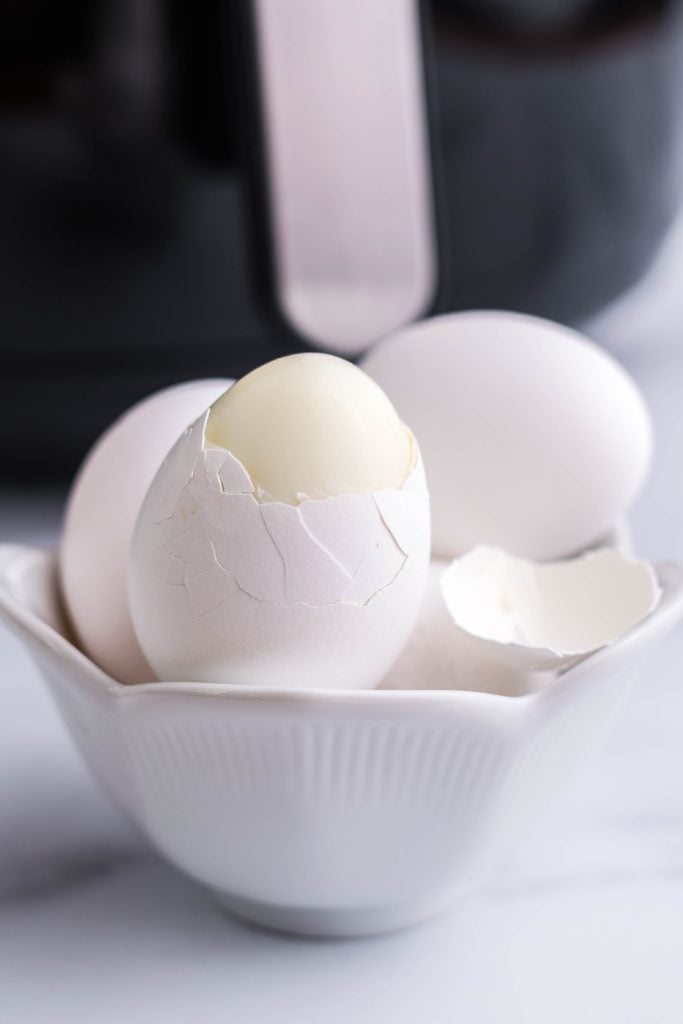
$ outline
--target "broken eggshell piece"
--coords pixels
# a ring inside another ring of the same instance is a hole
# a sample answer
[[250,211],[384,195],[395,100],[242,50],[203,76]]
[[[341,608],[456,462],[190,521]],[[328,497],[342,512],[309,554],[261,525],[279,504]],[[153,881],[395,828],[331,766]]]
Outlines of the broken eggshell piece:
[[456,625],[489,649],[490,653],[508,664],[529,670],[553,670],[563,669],[616,640],[652,612],[660,598],[660,590],[652,565],[628,557],[616,549],[603,548],[569,560],[539,563],[511,555],[497,548],[482,546],[451,563],[441,578],[441,589],[444,601]]
[[392,690],[449,690],[474,691],[515,697],[525,695],[543,687],[553,674],[529,670],[525,667],[506,662],[492,654],[488,647],[464,631],[455,628],[441,593],[441,578],[449,563],[445,560],[432,559],[425,592],[417,621],[403,649],[382,682],[381,689]]
[[428,571],[430,542],[429,505],[421,459],[415,444],[415,461],[403,488],[302,500],[298,505],[257,501],[252,480],[241,462],[226,449],[206,443],[207,412],[189,429],[167,456],[144,501],[133,540],[129,569],[129,594],[136,633],[148,659],[161,679],[288,687],[368,688],[377,685],[401,649],[416,619]]

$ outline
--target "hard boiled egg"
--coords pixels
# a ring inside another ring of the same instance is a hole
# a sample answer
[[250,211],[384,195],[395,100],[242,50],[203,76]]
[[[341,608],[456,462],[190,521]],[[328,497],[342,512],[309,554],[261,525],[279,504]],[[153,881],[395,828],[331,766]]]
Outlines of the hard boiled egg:
[[379,387],[358,368],[337,357],[310,353],[281,358],[247,375],[195,422],[166,458],[143,503],[131,547],[128,587],[133,621],[143,652],[159,677],[166,679],[293,687],[369,687],[377,685],[405,642],[418,613],[428,569],[430,541],[428,498],[417,443]]
[[129,549],[135,523],[146,492],[166,454],[188,425],[232,384],[228,379],[192,381],[162,390],[137,404],[120,417],[96,442],[80,469],[69,494],[59,557],[62,590],[70,617],[81,646],[92,659],[117,680],[128,683],[147,681],[155,677],[139,646],[130,617],[127,588],[127,569]]
[[515,313],[481,311],[453,314],[421,322],[391,335],[367,354],[362,366],[377,381],[419,437],[432,501],[434,553],[449,559],[479,545],[497,546],[514,554],[541,560],[567,556],[593,543],[625,512],[644,481],[652,451],[652,431],[647,409],[635,382],[612,357],[575,331],[548,321]]

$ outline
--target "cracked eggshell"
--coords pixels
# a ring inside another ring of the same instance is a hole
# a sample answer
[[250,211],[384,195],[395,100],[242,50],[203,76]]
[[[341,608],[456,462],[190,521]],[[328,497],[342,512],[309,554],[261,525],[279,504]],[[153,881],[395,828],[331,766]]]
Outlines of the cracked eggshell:
[[409,423],[420,441],[431,499],[434,555],[451,559],[483,543],[539,560],[570,556],[603,536],[627,509],[643,483],[651,457],[652,433],[648,409],[635,383],[617,361],[576,331],[543,319],[502,311],[475,311],[440,316],[399,330],[372,348],[360,365],[385,391],[403,421]]
[[166,454],[189,424],[233,384],[231,379],[208,379],[185,382],[159,391],[133,406],[111,425],[90,450],[77,475],[68,498],[59,555],[61,585],[69,615],[82,647],[96,663],[116,679],[125,683],[138,683],[153,679],[154,675],[139,646],[129,611],[127,583],[128,554],[136,520],[146,493]]
[[204,437],[208,411],[183,436],[164,462],[144,501],[134,535],[129,566],[129,596],[137,638],[160,679],[287,687],[369,688],[377,685],[401,649],[417,617],[429,564],[430,532],[429,501],[418,449],[415,464],[402,489],[304,500],[298,505],[257,502],[251,479],[242,464],[226,450],[208,445]]
[[526,670],[562,669],[617,640],[651,613],[658,604],[661,593],[653,567],[648,563],[635,560],[612,548],[599,549],[570,560],[539,564],[510,555],[502,550],[482,546],[450,564],[441,577],[441,593],[455,624],[503,662]]
[[444,601],[441,590],[441,578],[449,563],[445,560],[434,559],[431,564],[426,588],[417,622],[400,654],[381,683],[381,689],[416,690],[455,690],[476,691],[515,697],[529,694],[542,687],[553,676],[538,672],[530,671],[524,666],[509,663],[492,654],[488,647],[461,629],[454,628],[453,621]]

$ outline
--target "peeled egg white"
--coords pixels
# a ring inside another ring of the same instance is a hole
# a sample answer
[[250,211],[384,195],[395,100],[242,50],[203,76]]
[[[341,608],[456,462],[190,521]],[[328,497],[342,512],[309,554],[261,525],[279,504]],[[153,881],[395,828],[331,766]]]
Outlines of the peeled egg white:
[[320,497],[402,487],[413,462],[413,440],[380,387],[352,363],[333,355],[308,352],[282,357],[257,368],[237,383],[213,406],[206,428],[207,442],[228,448],[250,474],[261,500],[274,500],[296,504],[304,497]]
[[483,543],[538,560],[567,556],[593,543],[624,513],[642,485],[651,458],[652,434],[649,414],[635,382],[613,358],[577,332],[546,320],[514,313],[481,311],[443,315],[396,332],[373,348],[361,365],[380,385],[419,438],[432,504],[433,549],[436,555],[453,558]]
[[[278,407],[279,422],[269,402],[262,406],[262,385],[268,393],[271,382],[252,374],[234,387],[241,417],[258,421],[245,425],[217,405],[191,427],[166,458],[143,503],[132,543],[129,568],[130,607],[140,644],[156,673],[163,679],[283,687],[363,688],[377,685],[405,642],[418,613],[429,564],[429,505],[419,452],[410,432],[403,425],[388,445],[396,466],[404,460],[399,487],[386,485],[387,460],[381,444],[373,456],[359,447],[355,461],[349,458],[346,432],[363,434],[386,415],[387,438],[399,421],[383,393],[356,368],[347,363],[330,371],[340,374],[340,395],[350,374],[357,377],[359,401],[329,400],[336,411],[336,432],[330,429],[328,400],[322,410],[295,386],[275,390],[270,397]],[[297,495],[299,474],[305,469],[308,489],[318,495],[343,466],[350,492],[285,501],[271,500],[275,478],[288,494]],[[300,449],[289,453],[282,440],[289,438],[308,448],[317,471],[311,474]],[[231,429],[254,474],[227,448]],[[375,491],[361,490],[375,461],[380,483]],[[311,387],[327,369],[327,362],[314,368]],[[308,428],[295,420],[308,409]],[[342,362],[335,357],[312,355],[310,359]],[[311,360],[296,372],[308,373]],[[251,434],[261,440],[252,447]],[[275,459],[270,446],[279,445]]]
[[97,441],[82,464],[69,494],[59,555],[62,590],[71,620],[83,650],[108,673],[121,682],[132,683],[154,679],[154,674],[140,648],[130,617],[127,588],[127,567],[130,544],[137,516],[148,488],[168,451],[187,427],[232,384],[228,379],[192,381],[167,388],[141,401],[121,416]]

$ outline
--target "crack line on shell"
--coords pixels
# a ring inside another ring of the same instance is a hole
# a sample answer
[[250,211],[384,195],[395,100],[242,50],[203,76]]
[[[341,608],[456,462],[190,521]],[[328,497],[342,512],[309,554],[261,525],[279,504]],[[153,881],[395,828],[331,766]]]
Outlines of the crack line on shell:
[[[215,564],[225,573],[232,578],[239,590],[252,600],[256,601],[261,605],[267,604],[279,608],[286,608],[303,607],[313,610],[333,607],[339,605],[343,605],[347,607],[365,607],[380,593],[388,587],[392,585],[405,566],[409,556],[396,544],[403,557],[403,561],[390,580],[374,591],[365,602],[346,601],[343,596],[340,600],[314,604],[304,601],[268,601],[253,594],[244,586],[240,582],[235,573],[222,564],[215,555],[215,549],[211,540],[207,538],[214,552]],[[363,559],[359,565],[354,576],[350,578],[347,590],[351,588],[365,560]],[[273,538],[274,544],[282,560],[286,570],[286,563]],[[223,601],[212,610],[223,607],[227,602]],[[180,559],[187,566],[187,562],[180,556],[172,556]],[[198,573],[187,579],[193,579],[204,573]],[[193,611],[198,620],[203,617]],[[392,540],[396,543],[392,533]],[[326,548],[321,549],[326,552]],[[185,586],[185,583],[179,585]]]
[[[250,592],[240,581],[235,573],[224,565],[217,559],[217,564],[221,570],[231,577],[240,591],[241,591],[252,600],[256,601],[260,604],[267,603],[271,603],[275,604],[277,602],[268,602]],[[226,602],[222,602],[218,607],[222,607]]]
[[[299,524],[313,544],[334,564],[349,581],[349,587],[353,581],[353,578],[327,547],[320,542],[310,531],[296,509]],[[257,502],[264,526],[281,558],[284,569],[285,595],[288,591],[287,576],[287,562],[267,522],[263,512],[263,507]],[[310,608],[323,607],[328,607],[341,602],[329,602],[317,605],[302,601],[289,601],[284,603],[269,602],[280,607],[291,607],[297,605],[303,605]]]
[[215,477],[217,481],[218,485],[218,490],[221,495],[226,493],[222,479],[220,475],[220,472],[225,461],[224,458],[220,465],[215,471]]
[[283,591],[286,597],[288,591],[288,583],[287,564],[283,554],[278,545],[269,527],[263,514],[262,507],[257,501],[256,503],[259,507],[259,514],[264,527],[274,547],[277,552],[283,567]]
[[[340,605],[348,607],[365,607],[380,593],[388,587],[392,585],[406,564],[407,556],[404,555],[403,561],[391,579],[380,587],[364,602],[360,603],[341,599],[337,601],[326,602],[319,604],[314,604],[304,601],[291,601],[287,602],[269,601],[251,594],[239,581],[235,574],[224,566],[216,559],[216,564],[220,570],[232,579],[240,591],[251,600],[257,602],[259,606],[270,605],[276,608],[290,608],[301,607],[315,610],[334,607]],[[211,612],[222,608],[227,604],[224,600],[207,612],[200,615],[192,609],[196,618],[201,619]],[[183,584],[178,584],[187,590],[186,581],[195,579],[211,568],[209,568],[188,578]],[[179,556],[172,556],[180,559],[187,567],[187,563]],[[354,582],[352,578],[349,587]],[[168,582],[161,577],[163,582]]]
[[[253,594],[242,584],[236,575],[219,561],[212,539],[203,531],[200,535],[205,537],[211,548],[214,561],[224,573],[230,576],[239,590],[260,606],[267,604],[280,608],[304,607],[312,610],[328,608],[340,605],[348,607],[366,607],[380,593],[392,585],[404,568],[409,556],[398,542],[393,532],[382,513],[373,494],[373,503],[382,524],[403,556],[403,561],[390,580],[374,591],[365,602],[346,601],[343,597],[337,601],[314,604],[304,601],[268,601]],[[362,558],[352,576],[333,554],[311,532],[299,515],[299,523],[309,538],[349,579],[349,590],[356,580],[359,572],[367,557]],[[287,589],[287,568],[286,561],[263,515],[260,503],[254,497],[253,492],[225,492],[219,476],[220,494],[249,494],[259,510],[264,527],[283,564],[285,594]],[[152,524],[159,527],[178,514],[178,504],[171,515]],[[179,584],[170,583],[159,573],[159,578],[171,586],[183,586],[192,607],[185,580]],[[179,555],[168,552],[171,558],[181,560],[187,572],[188,561]],[[192,504],[201,512],[201,503],[192,497]],[[193,613],[197,619],[202,619],[209,612],[199,615],[192,609]],[[200,460],[196,459],[190,482],[195,479],[194,470]],[[223,601],[210,611],[224,607],[227,602]],[[210,568],[186,578],[192,580]],[[205,478],[209,479],[204,460],[202,460]],[[162,545],[160,550],[164,550],[176,537]],[[182,530],[178,537],[192,530]]]
[[410,555],[404,549],[398,541],[393,530],[387,522],[385,517],[382,512],[382,511],[377,502],[375,495],[373,493],[372,497],[375,507],[382,522],[391,536],[399,551],[407,558]]
[[[213,605],[202,612],[196,612],[192,604],[192,600],[188,591],[187,584],[193,580],[196,580],[205,573],[201,573],[185,581],[184,585],[185,589],[191,609],[196,618],[200,620],[221,608],[225,605],[225,601],[221,599],[217,604]],[[211,567],[204,571],[207,572],[211,571]]]
[[[404,555],[401,564],[392,578],[385,584],[379,588],[361,605],[356,605],[359,607],[366,607],[383,591],[392,586],[405,567],[409,556],[399,547],[399,551]],[[352,602],[344,602],[342,599],[342,603],[346,603],[350,605],[355,604]]]
[[[301,525],[307,535],[316,546],[321,549],[351,582],[353,580],[353,576],[339,560],[311,531],[299,512],[298,517]],[[310,501],[321,500],[328,500],[326,499],[306,499]],[[296,506],[298,511],[301,506]]]
[[[301,524],[313,541],[324,551],[328,554],[331,559],[342,571],[347,576],[351,582],[355,579],[358,572],[366,557],[366,551],[360,558],[351,571],[335,556],[311,530],[306,522],[300,514],[299,517]],[[305,504],[309,502],[324,501],[330,501],[339,496],[331,496],[329,495],[322,499],[308,498],[296,508],[302,509]]]
[[[367,553],[361,558],[351,574],[338,558],[311,531],[299,513],[298,520],[300,525],[310,539],[340,570],[343,575],[349,579],[349,588],[356,579],[359,572],[367,557]],[[222,464],[216,472],[221,494],[249,494],[258,508],[264,526],[282,561],[284,574],[284,589],[287,594],[287,562],[263,514],[263,505],[254,496],[254,491],[225,491],[220,475]],[[393,531],[387,522],[378,505],[375,496],[371,494],[372,501],[380,520],[399,550],[404,556],[404,563],[408,554],[399,543]],[[280,606],[291,606],[299,604],[312,608],[319,607],[327,607],[339,603],[355,604],[355,602],[344,602],[343,597],[340,602],[329,602],[319,605],[313,605],[303,601],[277,602],[267,602]],[[378,589],[377,593],[394,581],[402,565],[389,582]],[[235,576],[232,572],[220,563],[214,551],[214,556],[221,568]],[[208,471],[203,457],[201,461],[205,474],[208,479]],[[200,461],[198,456],[193,467],[192,480],[195,476],[194,470]],[[235,577],[239,587],[247,593],[250,592],[239,583]],[[369,599],[360,606],[365,606],[374,597],[374,593]],[[305,500],[310,501],[316,500],[309,497]],[[209,450],[223,450],[216,447]],[[296,511],[305,503],[301,502]],[[204,455],[207,449],[203,449]],[[327,496],[326,500],[332,496]]]
[[[366,601],[359,603],[351,601],[346,601],[343,596],[341,602],[350,606],[367,607],[372,600],[380,593],[395,582],[398,576],[405,566],[409,556],[401,547],[398,543],[393,533],[382,516],[373,495],[373,500],[383,526],[386,530],[397,549],[403,557],[401,564],[390,580],[375,591],[368,597]],[[361,560],[347,589],[347,593],[356,580],[367,557],[367,553]]]
[[213,543],[208,537],[204,536],[205,539],[211,549],[212,564],[203,569],[192,573],[192,575],[188,575],[188,562],[184,561],[185,567],[185,583],[186,583],[209,571],[214,565],[223,570],[223,568],[218,561]]

